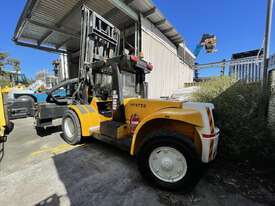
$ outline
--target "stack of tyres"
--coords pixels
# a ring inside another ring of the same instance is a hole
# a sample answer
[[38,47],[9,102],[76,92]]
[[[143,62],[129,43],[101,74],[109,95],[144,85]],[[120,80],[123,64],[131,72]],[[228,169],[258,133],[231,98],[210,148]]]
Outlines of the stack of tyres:
[[35,113],[35,102],[33,98],[28,96],[23,96],[19,98],[8,102],[8,108],[9,118],[12,119],[24,118],[29,117],[33,117]]

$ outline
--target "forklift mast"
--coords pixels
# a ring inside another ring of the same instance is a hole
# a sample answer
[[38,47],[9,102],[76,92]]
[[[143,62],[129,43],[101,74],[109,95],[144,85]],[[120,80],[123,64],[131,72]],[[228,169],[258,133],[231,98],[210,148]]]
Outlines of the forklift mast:
[[82,9],[81,30],[81,38],[79,72],[79,79],[85,79],[87,74],[87,69],[86,64],[92,63],[96,61],[103,61],[114,56],[117,56],[119,51],[120,37],[120,31],[113,25],[95,12],[91,10],[84,5]]
[[[88,97],[94,97],[100,94],[101,99],[105,100],[112,95],[111,93],[116,92],[120,104],[123,104],[123,80],[131,78],[132,77],[125,77],[126,73],[135,75],[131,79],[135,86],[135,93],[142,97],[147,97],[147,87],[145,81],[145,74],[150,72],[153,66],[142,60],[142,57],[137,57],[133,55],[119,55],[120,41],[120,30],[99,15],[85,6],[82,7],[81,32],[80,52],[79,63],[79,83],[75,99],[79,103],[88,103],[91,101]],[[109,75],[112,81],[111,91],[106,91],[106,88],[100,88],[97,83],[97,74]]]

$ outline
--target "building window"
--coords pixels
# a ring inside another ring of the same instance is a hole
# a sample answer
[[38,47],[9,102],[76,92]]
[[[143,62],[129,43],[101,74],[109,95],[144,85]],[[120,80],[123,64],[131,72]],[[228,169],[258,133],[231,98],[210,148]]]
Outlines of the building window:
[[192,67],[194,63],[194,58],[187,52],[186,52],[185,48],[179,45],[177,51],[177,56],[185,63],[189,66]]

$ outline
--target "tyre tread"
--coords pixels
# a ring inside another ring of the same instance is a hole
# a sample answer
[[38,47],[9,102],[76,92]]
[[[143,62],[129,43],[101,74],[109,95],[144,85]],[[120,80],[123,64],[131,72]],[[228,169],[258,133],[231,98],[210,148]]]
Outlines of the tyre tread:
[[[78,117],[74,111],[70,109],[64,113],[62,120],[62,124],[63,138],[68,144],[75,145],[80,143],[82,138],[81,129],[80,121],[79,121]],[[75,125],[75,129],[76,131],[72,140],[66,137],[66,135],[64,131],[64,121],[66,117],[66,116],[70,116],[72,118],[73,122]]]
[[[145,137],[141,143],[139,149],[137,153],[137,157],[138,167],[141,173],[146,180],[160,188],[165,190],[174,191],[189,192],[196,186],[199,181],[202,174],[202,164],[199,153],[196,148],[193,142],[182,134],[176,131],[167,130],[165,129],[154,131]],[[175,183],[168,183],[158,179],[152,173],[149,168],[148,164],[148,154],[149,154],[148,150],[154,149],[159,144],[161,145],[166,144],[171,145],[179,148],[175,148],[180,150],[180,151],[185,153],[185,157],[189,163],[187,173],[185,177],[187,177]],[[146,158],[146,164],[144,161]]]

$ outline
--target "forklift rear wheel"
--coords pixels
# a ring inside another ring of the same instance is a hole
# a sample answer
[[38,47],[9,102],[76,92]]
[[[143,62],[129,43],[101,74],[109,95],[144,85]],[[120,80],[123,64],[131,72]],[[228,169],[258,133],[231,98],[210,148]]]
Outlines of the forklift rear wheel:
[[81,139],[81,128],[79,120],[77,116],[74,111],[70,110],[67,110],[64,115],[62,121],[62,127],[64,139],[66,142],[72,145],[74,145],[80,143]]
[[139,169],[141,173],[145,178],[147,180],[162,189],[172,191],[190,192],[196,185],[199,181],[202,173],[202,165],[199,154],[194,145],[189,139],[180,134],[176,132],[165,130],[159,130],[161,131],[154,132],[147,137],[146,136],[147,141],[142,144],[138,154],[137,158]]

